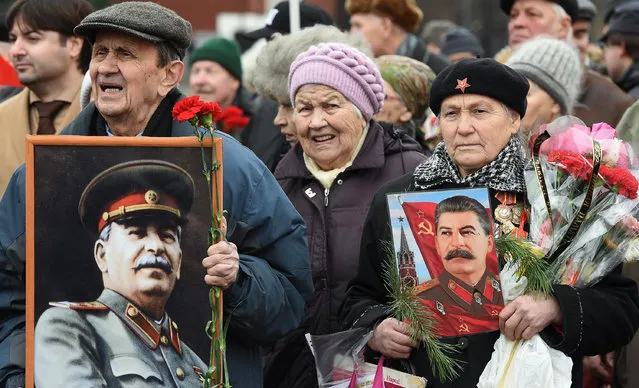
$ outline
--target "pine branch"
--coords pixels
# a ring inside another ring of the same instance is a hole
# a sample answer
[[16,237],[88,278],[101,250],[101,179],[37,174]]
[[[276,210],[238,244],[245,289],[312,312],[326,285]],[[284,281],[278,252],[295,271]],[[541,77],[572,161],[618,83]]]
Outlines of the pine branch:
[[403,283],[400,276],[393,244],[387,241],[382,243],[387,259],[384,263],[383,277],[386,288],[390,295],[390,309],[394,318],[407,323],[411,330],[411,338],[425,348],[430,362],[433,374],[442,382],[451,381],[458,377],[461,366],[460,362],[452,357],[458,350],[456,345],[445,343],[435,336],[435,322],[429,312],[416,293],[415,285]]
[[529,241],[524,241],[507,235],[503,235],[495,239],[495,245],[497,252],[500,257],[504,257],[507,261],[518,264],[517,277],[519,281],[523,275],[528,281],[524,294],[538,294],[547,295],[551,294],[552,289],[551,285],[553,279],[548,262],[544,259],[545,255],[543,251],[537,246]]

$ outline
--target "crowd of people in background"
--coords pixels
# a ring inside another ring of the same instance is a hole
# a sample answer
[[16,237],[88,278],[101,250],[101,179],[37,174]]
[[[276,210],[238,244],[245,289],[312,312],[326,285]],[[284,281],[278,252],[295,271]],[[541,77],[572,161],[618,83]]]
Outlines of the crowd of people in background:
[[[382,241],[389,239],[385,193],[484,185],[493,193],[506,192],[525,202],[524,152],[530,132],[563,116],[575,116],[588,126],[602,121],[616,128],[620,138],[639,148],[639,0],[616,0],[606,9],[598,9],[591,0],[501,0],[498,10],[508,16],[508,45],[496,53],[487,52],[472,28],[444,20],[428,20],[414,0],[345,0],[350,26],[342,31],[327,11],[307,2],[300,3],[300,31],[291,32],[288,0],[276,4],[263,28],[240,34],[248,42],[264,41],[255,56],[243,58],[238,42],[216,35],[193,47],[192,25],[174,11],[153,3],[127,1],[95,11],[87,0],[17,0],[3,17],[0,35],[0,351],[0,388],[25,386],[25,135],[190,137],[189,126],[170,117],[173,105],[191,94],[220,105],[221,109],[238,108],[247,124],[218,128],[224,145],[224,206],[228,231],[227,240],[213,245],[202,256],[207,285],[225,289],[224,310],[234,311],[228,339],[228,360],[233,387],[313,387],[318,385],[313,355],[306,343],[305,334],[328,334],[359,326],[373,330],[366,356],[392,358],[392,365],[428,377],[430,387],[474,387],[491,354],[498,331],[476,337],[462,348],[460,358],[468,366],[456,382],[440,383],[432,376],[428,356],[411,341],[404,324],[391,318],[383,307],[387,297],[381,274]],[[535,311],[544,318],[526,326],[573,359],[573,388],[639,387],[639,339],[632,339],[639,326],[639,265],[627,264],[585,293],[559,286],[548,300],[519,302],[521,311]],[[64,386],[65,370],[73,370],[72,379],[85,379],[86,386],[118,380],[105,361],[94,362],[90,381],[79,365],[86,357],[41,357],[47,363],[35,374],[39,386]],[[592,29],[597,17],[605,20],[602,31]],[[159,374],[171,380],[171,364]],[[471,137],[477,144],[472,148],[462,143]],[[67,362],[75,368],[56,367],[56,362]],[[566,317],[578,311],[582,321]]]

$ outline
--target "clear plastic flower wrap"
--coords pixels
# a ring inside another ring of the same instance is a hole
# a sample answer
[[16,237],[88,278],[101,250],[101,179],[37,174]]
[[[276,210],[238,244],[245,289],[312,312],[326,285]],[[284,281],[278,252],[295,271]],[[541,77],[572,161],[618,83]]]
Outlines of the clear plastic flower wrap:
[[[565,251],[551,268],[557,271],[556,283],[570,284],[576,287],[587,287],[594,284],[620,264],[626,262],[637,261],[639,257],[639,222],[637,218],[639,210],[635,201],[621,201],[626,203],[616,204],[614,209],[608,209],[594,217],[589,228],[576,237],[576,244]],[[617,214],[624,208],[630,208],[626,214]]]
[[[638,190],[639,164],[630,146],[616,137],[616,131],[606,124],[596,124],[590,129],[573,117],[563,117],[533,132],[529,146],[531,160],[525,171],[529,209],[529,238],[523,241],[511,236],[501,236],[495,240],[499,255],[509,259],[501,274],[505,300],[509,302],[521,293],[530,294],[549,294],[553,283],[569,284],[575,287],[587,287],[597,282],[621,263],[639,259],[639,209]],[[538,387],[565,388],[571,385],[569,372],[571,361],[567,355],[552,349],[535,334],[531,340],[510,341],[502,334],[495,344],[494,352],[480,379],[478,387],[485,388],[514,387]]]
[[530,239],[538,244],[550,260],[553,282],[582,287],[591,285],[624,261],[637,259],[639,232],[637,217],[639,210],[638,190],[639,164],[631,147],[626,143],[616,138],[616,131],[606,124],[595,124],[591,129],[581,124],[576,118],[564,117],[547,126],[543,126],[531,137],[531,152],[535,149],[534,144],[540,136],[550,135],[539,148],[537,169],[533,159],[525,172],[530,208]]

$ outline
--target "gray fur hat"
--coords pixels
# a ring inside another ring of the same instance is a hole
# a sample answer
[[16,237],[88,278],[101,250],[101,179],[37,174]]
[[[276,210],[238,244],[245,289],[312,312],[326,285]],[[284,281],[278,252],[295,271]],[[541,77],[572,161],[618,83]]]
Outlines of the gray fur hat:
[[560,105],[562,114],[571,114],[579,94],[582,72],[582,67],[579,56],[576,50],[565,42],[554,38],[540,37],[528,41],[523,44],[515,51],[506,64],[542,88],[556,102]]
[[191,43],[192,27],[190,23],[181,17],[175,12],[167,8],[151,2],[127,1],[110,6],[92,13],[85,17],[79,25],[75,27],[74,32],[79,35],[86,37],[93,45],[97,31],[112,30],[133,35],[152,42],[168,42],[177,52],[180,58],[184,58],[187,49]]
[[251,83],[260,94],[274,98],[279,102],[289,101],[288,78],[291,65],[298,55],[306,51],[312,46],[321,43],[341,43],[356,48],[372,59],[370,46],[361,35],[344,33],[334,26],[316,25],[302,30],[293,34],[278,36],[263,47],[259,53],[256,62],[256,66],[259,70],[255,72]]

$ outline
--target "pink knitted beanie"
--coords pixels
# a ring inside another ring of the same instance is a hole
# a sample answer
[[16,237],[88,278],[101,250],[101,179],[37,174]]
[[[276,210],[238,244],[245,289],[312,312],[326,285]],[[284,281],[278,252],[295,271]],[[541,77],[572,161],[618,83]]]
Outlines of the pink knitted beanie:
[[312,46],[305,52],[297,56],[296,60],[292,63],[289,74],[288,83],[291,102],[294,106],[294,99],[297,92],[302,86],[310,84],[319,84],[331,87],[341,93],[353,103],[363,114],[368,121],[381,109],[385,96],[384,84],[378,68],[372,60],[355,48],[343,44],[333,43],[323,43],[316,46]]

